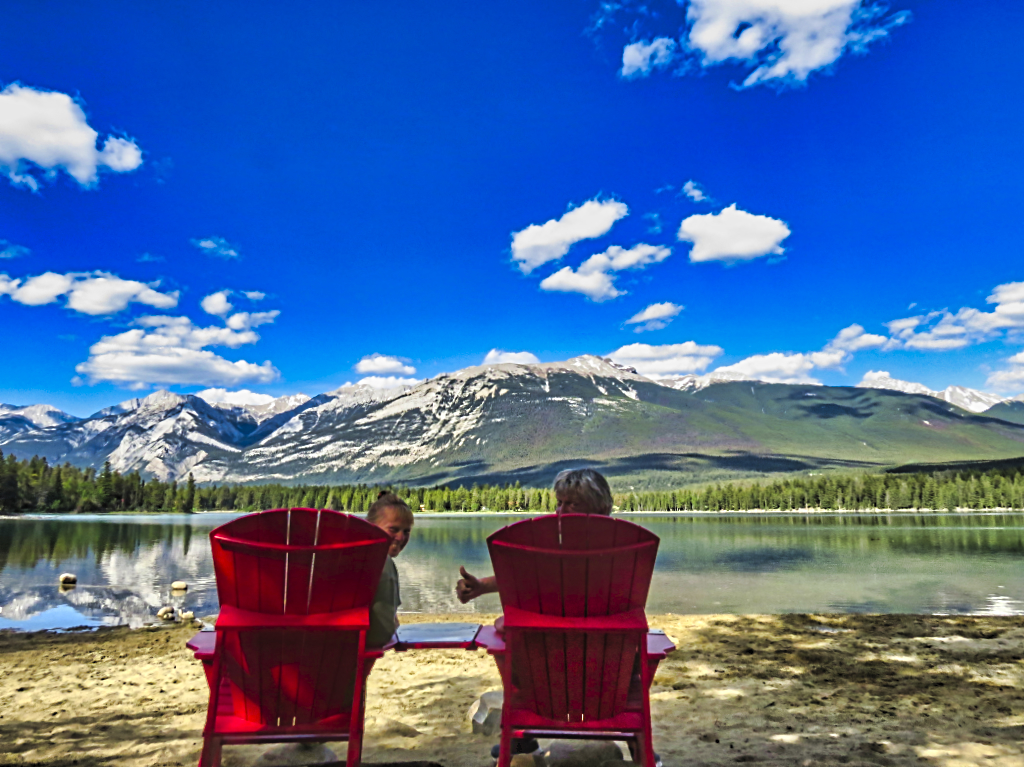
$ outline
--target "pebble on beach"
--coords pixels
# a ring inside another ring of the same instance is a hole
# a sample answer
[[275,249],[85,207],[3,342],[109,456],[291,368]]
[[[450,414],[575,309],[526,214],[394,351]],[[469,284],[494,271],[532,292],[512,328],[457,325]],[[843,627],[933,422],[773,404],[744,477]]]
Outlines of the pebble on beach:
[[171,583],[171,591],[184,591],[188,589],[188,584],[184,581],[177,580]]
[[60,585],[73,585],[77,584],[77,575],[70,573],[62,573],[59,577],[59,581]]
[[156,616],[161,619],[167,621],[171,621],[175,619],[175,612],[173,608],[169,606],[164,606],[157,611]]

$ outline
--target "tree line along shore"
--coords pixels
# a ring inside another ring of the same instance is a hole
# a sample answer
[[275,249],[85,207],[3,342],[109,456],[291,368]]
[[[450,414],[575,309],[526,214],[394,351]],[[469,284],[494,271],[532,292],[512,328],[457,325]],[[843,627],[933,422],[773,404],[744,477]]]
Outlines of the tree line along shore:
[[[100,471],[70,465],[52,466],[42,457],[21,460],[0,451],[0,513],[60,512],[71,513],[118,511],[154,512],[239,511],[292,507],[327,508],[358,513],[366,511],[382,489],[395,490],[415,508],[431,512],[462,512],[555,511],[556,500],[551,489],[523,487],[517,484],[419,487],[387,485],[197,485],[190,474],[184,483],[145,480],[138,472],[122,474],[111,469],[108,461]],[[614,493],[614,502],[618,511],[718,512],[756,510],[945,510],[1024,509],[1024,466],[1011,465],[1000,468],[885,474],[825,475],[760,482],[734,482],[693,489]]]

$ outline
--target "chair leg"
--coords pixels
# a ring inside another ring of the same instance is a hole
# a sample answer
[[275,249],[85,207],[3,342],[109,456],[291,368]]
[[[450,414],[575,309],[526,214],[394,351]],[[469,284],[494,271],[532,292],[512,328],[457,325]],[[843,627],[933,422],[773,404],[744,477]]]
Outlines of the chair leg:
[[212,736],[210,737],[204,737],[202,750],[200,756],[199,767],[219,767],[221,760],[222,743],[220,738]]
[[510,767],[512,755],[511,753],[512,743],[512,734],[511,727],[507,726],[502,726],[499,744],[499,755],[497,767]]
[[639,754],[639,761],[642,767],[655,767],[655,760],[651,730],[649,726],[642,732],[638,734],[637,743]]

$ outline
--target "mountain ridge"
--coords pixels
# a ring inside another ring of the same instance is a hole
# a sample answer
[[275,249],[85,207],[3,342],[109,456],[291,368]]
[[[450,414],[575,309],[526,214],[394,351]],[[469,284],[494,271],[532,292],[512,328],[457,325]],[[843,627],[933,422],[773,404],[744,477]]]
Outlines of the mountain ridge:
[[116,471],[136,471],[162,480],[183,479],[191,472],[197,482],[284,483],[407,482],[419,484],[516,481],[545,485],[558,467],[591,464],[624,481],[676,483],[778,473],[832,469],[869,470],[914,461],[985,460],[1024,455],[1024,419],[985,417],[928,394],[881,388],[780,384],[711,376],[653,380],[603,358],[587,355],[560,362],[474,366],[409,386],[380,389],[353,384],[313,397],[280,398],[262,411],[161,391],[104,409],[88,418],[0,433],[0,449],[19,457],[44,456],[50,461],[98,467],[108,460]]

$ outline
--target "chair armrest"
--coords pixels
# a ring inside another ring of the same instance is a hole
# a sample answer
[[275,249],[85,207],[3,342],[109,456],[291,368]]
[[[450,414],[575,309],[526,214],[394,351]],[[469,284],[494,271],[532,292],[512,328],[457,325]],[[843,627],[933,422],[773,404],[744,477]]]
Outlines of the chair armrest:
[[497,654],[505,652],[506,647],[504,639],[502,635],[495,626],[482,626],[475,637],[475,645],[486,650],[491,654]]
[[665,658],[669,653],[673,652],[676,648],[673,642],[661,630],[651,630],[647,635],[647,652],[649,658],[660,660]]
[[382,658],[386,651],[394,649],[401,650],[397,636],[397,634],[393,634],[391,638],[383,645],[379,647],[367,647],[364,654],[365,658]]
[[288,615],[270,614],[246,610],[235,607],[222,605],[216,624],[217,631],[230,631],[258,629],[335,629],[364,630],[369,628],[369,607],[362,607],[328,613],[319,613],[307,615]]
[[504,628],[569,631],[647,631],[648,625],[644,610],[640,609],[608,616],[590,617],[568,617],[544,615],[509,606],[504,609]]
[[186,644],[187,648],[194,651],[194,658],[201,660],[210,660],[214,657],[217,640],[217,635],[215,631],[201,631],[191,638]]

